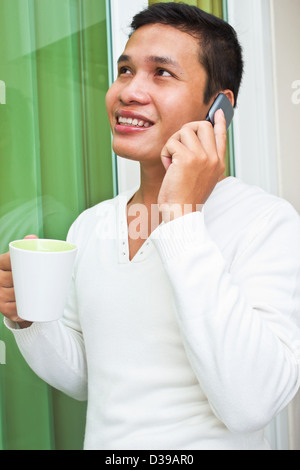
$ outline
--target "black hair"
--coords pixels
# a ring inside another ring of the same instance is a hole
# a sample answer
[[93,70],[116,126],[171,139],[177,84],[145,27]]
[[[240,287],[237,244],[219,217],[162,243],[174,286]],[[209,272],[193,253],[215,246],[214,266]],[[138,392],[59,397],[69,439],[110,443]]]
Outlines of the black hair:
[[150,6],[134,16],[131,24],[132,34],[139,28],[146,25],[155,24],[169,25],[198,39],[200,47],[199,59],[207,74],[207,82],[204,94],[204,103],[208,104],[211,98],[216,94],[222,90],[228,89],[233,92],[236,106],[240,86],[242,79],[244,66],[243,64],[242,49],[239,43],[235,30],[225,21],[213,15],[207,13],[197,7],[188,5],[183,3],[157,3]]

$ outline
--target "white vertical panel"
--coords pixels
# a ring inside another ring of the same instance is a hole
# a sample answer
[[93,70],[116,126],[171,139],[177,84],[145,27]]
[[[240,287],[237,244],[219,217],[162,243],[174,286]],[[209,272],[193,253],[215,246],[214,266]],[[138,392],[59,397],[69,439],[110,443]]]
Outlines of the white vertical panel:
[[299,0],[270,0],[271,6],[271,20],[273,44],[273,55],[275,86],[276,117],[277,129],[277,141],[279,161],[279,194],[293,204],[296,209],[300,212],[300,198],[299,185],[300,163],[299,155],[300,139],[300,71],[299,48],[300,14],[300,4]]
[[[299,35],[300,25],[300,0],[287,0],[283,2],[279,0],[271,0],[271,11],[273,40],[274,48],[273,48],[276,104],[277,138],[279,154],[279,185],[280,195],[290,201],[300,213],[300,194],[299,185],[300,163],[299,155],[300,139],[300,94],[295,87],[300,87]],[[300,390],[288,408],[290,442],[288,447],[292,450],[300,450]]]
[[[114,68],[114,79],[117,75],[117,61],[124,50],[130,31],[130,24],[134,15],[149,5],[147,0],[111,0],[111,15],[112,37],[112,49]],[[120,193],[139,185],[140,179],[139,163],[122,158],[117,157],[118,187],[118,192]]]
[[[245,69],[245,74],[241,89],[238,105],[234,120],[234,140],[236,176],[240,178],[247,183],[257,185],[276,196],[279,192],[278,183],[279,166],[278,161],[277,132],[275,114],[276,108],[274,80],[272,31],[271,27],[270,0],[227,0],[228,8],[228,21],[236,30],[244,51]],[[283,410],[266,429],[266,434],[274,450],[289,450],[289,431],[287,410]]]
[[238,104],[233,124],[234,128],[234,140],[236,176],[240,178],[247,183],[257,185],[274,194],[278,194],[278,163],[277,156],[274,96],[272,50],[272,38],[270,24],[270,9],[269,0],[228,0],[228,21],[236,30],[244,51],[245,67],[245,73],[241,88]]
[[110,0],[111,2],[112,31],[113,54],[114,62],[115,70],[114,68],[115,78],[117,75],[117,60],[122,53],[125,47],[130,31],[130,26],[133,16],[140,11],[148,6],[148,0]]

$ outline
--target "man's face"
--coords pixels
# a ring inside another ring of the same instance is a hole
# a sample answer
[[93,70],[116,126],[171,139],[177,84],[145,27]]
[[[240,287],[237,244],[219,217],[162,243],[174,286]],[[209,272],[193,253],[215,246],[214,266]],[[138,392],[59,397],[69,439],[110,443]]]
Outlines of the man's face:
[[199,42],[191,36],[170,26],[156,24],[141,27],[130,38],[122,55],[119,60],[118,69],[118,77],[107,93],[106,100],[106,105],[113,136],[113,149],[117,155],[127,158],[140,161],[154,161],[160,158],[161,151],[168,139],[186,123],[205,119],[210,105],[204,105],[203,99],[206,82],[206,74],[199,61]]

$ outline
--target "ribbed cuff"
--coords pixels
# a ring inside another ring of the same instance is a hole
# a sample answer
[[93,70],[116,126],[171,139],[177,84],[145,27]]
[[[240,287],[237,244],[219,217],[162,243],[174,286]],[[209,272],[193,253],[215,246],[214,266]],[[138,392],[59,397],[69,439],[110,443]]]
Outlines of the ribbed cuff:
[[24,344],[30,344],[36,337],[42,333],[45,328],[47,328],[47,323],[37,322],[33,323],[30,327],[22,329],[19,327],[18,323],[12,321],[6,318],[4,318],[4,324],[13,334],[16,340],[21,340],[23,345]]
[[202,212],[194,212],[177,218],[165,224],[161,224],[149,237],[158,251],[163,261],[165,261],[191,248],[196,243],[204,243],[206,236],[206,232],[204,222],[204,217]]

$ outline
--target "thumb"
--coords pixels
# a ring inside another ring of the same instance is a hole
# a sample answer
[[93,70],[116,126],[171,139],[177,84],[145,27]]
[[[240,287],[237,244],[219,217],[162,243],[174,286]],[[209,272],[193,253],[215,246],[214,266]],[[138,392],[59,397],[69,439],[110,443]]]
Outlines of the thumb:
[[161,153],[161,160],[164,167],[166,171],[167,171],[172,162],[172,156],[168,150],[167,147],[167,145],[165,145],[162,150]]
[[28,235],[23,238],[25,239],[38,239],[39,237],[33,234],[32,235]]

